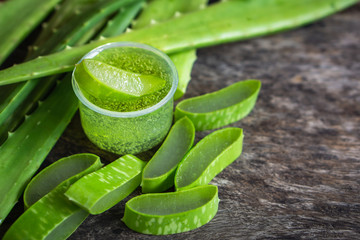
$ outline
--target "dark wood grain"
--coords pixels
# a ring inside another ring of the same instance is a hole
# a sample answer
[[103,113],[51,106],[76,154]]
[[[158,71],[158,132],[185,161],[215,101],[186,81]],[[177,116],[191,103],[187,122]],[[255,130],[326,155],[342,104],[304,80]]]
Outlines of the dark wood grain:
[[[69,239],[75,240],[82,239],[311,239],[360,239],[360,4],[349,9],[306,27],[267,37],[202,49],[198,51],[198,59],[195,64],[186,98],[214,91],[244,79],[261,79],[262,87],[256,107],[249,117],[230,125],[243,128],[245,133],[243,154],[210,183],[219,186],[219,196],[221,200],[218,213],[210,223],[198,229],[185,233],[161,237],[157,237],[139,234],[128,229],[121,221],[123,215],[125,200],[104,214],[89,217]],[[98,154],[107,162],[114,160],[117,156],[99,150],[88,141],[81,129],[79,117],[77,114],[49,156],[46,165],[62,157],[81,152],[90,152]],[[207,135],[210,131],[196,133],[197,141]],[[139,194],[139,189],[127,199]]]

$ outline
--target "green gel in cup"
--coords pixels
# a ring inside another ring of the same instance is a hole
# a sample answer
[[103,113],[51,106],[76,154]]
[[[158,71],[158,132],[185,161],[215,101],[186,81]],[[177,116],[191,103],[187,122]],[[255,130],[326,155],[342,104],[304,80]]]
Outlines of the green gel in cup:
[[175,115],[175,120],[181,119],[182,117],[187,116],[194,124],[197,131],[209,130],[228,125],[241,119],[248,115],[254,107],[261,87],[261,82],[258,80],[247,80],[235,83],[218,91],[200,96],[186,99],[182,101],[176,106]]
[[179,233],[189,231],[197,228],[211,221],[216,214],[218,209],[219,200],[217,187],[213,185],[205,185],[178,192],[158,193],[154,193],[144,194],[131,199],[126,203],[123,221],[129,228],[137,232],[154,235],[165,235]]
[[140,185],[141,179],[141,174],[146,162],[143,161],[134,156],[129,154],[122,157],[100,169],[85,176],[73,184],[64,194],[67,198],[92,214],[99,214],[107,210],[115,205],[130,194]]
[[180,162],[175,174],[175,187],[177,191],[191,188],[202,185],[206,185],[219,173],[239,157],[242,151],[243,137],[243,132],[241,128],[225,128],[216,131],[208,135],[197,143],[186,155],[182,161]]
[[[121,155],[142,153],[157,145],[165,138],[172,124],[173,112],[173,99],[178,83],[178,78],[175,66],[165,54],[154,48],[143,44],[128,42],[118,42],[104,45],[93,50],[83,57],[73,71],[73,89],[80,102],[79,108],[82,127],[88,138],[101,149]],[[100,65],[100,70],[108,69],[108,74],[97,72],[94,62],[88,64],[84,70],[82,60],[95,61]],[[119,85],[113,78],[127,82]],[[109,75],[112,79],[104,79]]]
[[83,176],[99,169],[102,165],[98,156],[91,154],[76,154],[59,160],[43,170],[37,175],[33,179],[28,185],[24,194],[24,200],[25,204],[28,208],[12,225],[3,237],[4,240],[20,240],[27,239],[31,240],[48,239],[56,240],[67,239],[87,217],[89,213],[67,199],[64,194],[70,185]]
[[179,163],[192,146],[194,141],[195,133],[195,129],[191,121],[186,116],[174,124],[164,142],[145,167],[143,171],[141,184],[143,193],[156,192],[161,192],[165,191],[174,185],[174,178],[176,169]]

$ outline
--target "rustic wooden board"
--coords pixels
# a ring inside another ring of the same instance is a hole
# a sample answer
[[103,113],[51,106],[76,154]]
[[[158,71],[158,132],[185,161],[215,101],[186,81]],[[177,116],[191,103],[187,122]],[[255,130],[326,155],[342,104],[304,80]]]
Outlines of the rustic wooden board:
[[[69,239],[75,240],[80,239],[314,239],[360,239],[360,233],[360,3],[350,9],[303,28],[267,37],[213,47],[199,50],[186,98],[214,91],[244,79],[261,79],[263,86],[255,109],[247,118],[230,125],[243,128],[245,133],[243,154],[212,181],[219,189],[220,204],[218,214],[209,224],[190,232],[162,237],[157,237],[139,234],[128,229],[121,221],[123,215],[125,200],[104,214],[89,217]],[[68,155],[83,152],[98,153],[106,163],[118,157],[99,150],[87,140],[81,129],[78,113],[46,160],[46,164]],[[9,217],[8,223],[21,211],[21,205]],[[205,131],[196,134],[197,141],[211,131]],[[129,197],[140,194],[139,189]]]

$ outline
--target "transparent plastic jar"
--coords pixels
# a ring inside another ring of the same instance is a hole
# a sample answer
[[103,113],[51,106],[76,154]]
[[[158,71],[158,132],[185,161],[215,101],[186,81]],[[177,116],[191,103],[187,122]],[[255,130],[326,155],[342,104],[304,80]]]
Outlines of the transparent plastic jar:
[[171,86],[165,97],[153,105],[141,110],[126,112],[113,111],[98,106],[85,97],[74,77],[75,68],[73,72],[72,83],[74,91],[80,102],[79,107],[81,122],[84,132],[91,141],[100,148],[107,151],[119,154],[136,154],[150,149],[160,143],[166,136],[171,126],[173,118],[173,97],[177,87],[178,79],[176,68],[168,56],[160,51],[148,45],[130,42],[117,42],[101,46],[91,51],[82,58],[79,63],[84,59],[92,59],[104,50],[111,48],[130,48],[125,50],[140,49],[148,52],[157,58],[170,74],[170,82]]

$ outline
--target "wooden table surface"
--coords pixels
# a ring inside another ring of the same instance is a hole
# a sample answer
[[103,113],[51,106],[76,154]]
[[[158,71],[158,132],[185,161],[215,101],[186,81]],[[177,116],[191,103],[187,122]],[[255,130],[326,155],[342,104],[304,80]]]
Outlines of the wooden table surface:
[[[220,202],[218,213],[211,222],[195,230],[185,233],[162,237],[139,234],[128,229],[121,220],[124,212],[125,200],[103,214],[89,217],[70,238],[71,240],[89,239],[270,239],[360,239],[360,3],[347,10],[305,27],[274,35],[245,41],[206,48],[198,50],[198,58],[193,68],[192,77],[185,98],[196,96],[220,89],[238,81],[249,79],[258,79],[262,81],[262,87],[256,107],[248,117],[229,126],[244,128],[244,146],[242,155],[210,183],[218,186]],[[105,163],[115,160],[118,156],[99,150],[87,140],[81,128],[79,116],[77,113],[73,120],[46,160],[44,166],[62,157],[81,152],[97,153]],[[205,131],[196,133],[197,142],[212,131]],[[15,210],[9,217],[11,221],[19,211]],[[138,189],[127,199],[140,194]]]

